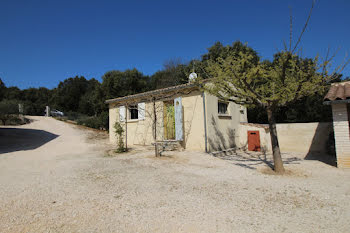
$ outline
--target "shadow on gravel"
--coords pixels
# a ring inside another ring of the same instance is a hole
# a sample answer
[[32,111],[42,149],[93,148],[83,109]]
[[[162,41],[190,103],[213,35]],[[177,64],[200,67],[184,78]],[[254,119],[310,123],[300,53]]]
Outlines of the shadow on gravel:
[[17,151],[28,150],[32,150],[37,148],[41,146],[58,137],[60,135],[53,134],[46,131],[40,130],[31,129],[9,128],[0,128],[0,154],[8,153]]
[[[267,157],[265,153],[259,152],[253,152],[233,151],[228,151],[228,152],[216,154],[215,157],[228,161],[237,166],[238,166],[254,170],[256,170],[259,165],[264,164],[273,169],[273,163],[272,158]],[[301,159],[294,157],[287,158],[283,158],[283,153],[282,155],[283,163],[286,164],[299,164]]]

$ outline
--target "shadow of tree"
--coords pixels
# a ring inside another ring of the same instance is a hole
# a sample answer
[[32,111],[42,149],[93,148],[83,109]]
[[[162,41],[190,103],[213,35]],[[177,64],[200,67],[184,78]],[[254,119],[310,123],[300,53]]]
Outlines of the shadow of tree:
[[58,137],[60,135],[53,134],[49,132],[42,130],[29,129],[13,128],[0,128],[0,154],[8,153],[17,151],[28,150],[32,150],[37,148],[41,146]]
[[234,129],[230,128],[228,128],[226,133],[227,135],[227,140],[225,139],[225,135],[220,131],[216,121],[214,117],[212,115],[211,122],[212,127],[214,130],[214,134],[209,137],[208,140],[209,146],[210,144],[211,151],[222,151],[231,148],[235,148],[236,146],[235,139],[236,133]]
[[[228,161],[234,165],[254,170],[260,165],[264,164],[268,166],[272,169],[273,169],[273,159],[267,156],[267,154],[263,152],[252,152],[244,151],[229,150],[225,151],[221,151],[223,152],[213,154],[213,156],[224,160]],[[300,159],[296,157],[284,158],[283,159],[283,154],[282,156],[284,165],[285,164],[299,164]]]
[[[317,160],[332,166],[337,166],[335,148],[335,144],[333,126],[331,123],[321,125],[321,122],[317,127],[314,135],[312,141],[311,145],[307,154],[305,157],[305,160]],[[326,138],[326,141],[323,140]]]

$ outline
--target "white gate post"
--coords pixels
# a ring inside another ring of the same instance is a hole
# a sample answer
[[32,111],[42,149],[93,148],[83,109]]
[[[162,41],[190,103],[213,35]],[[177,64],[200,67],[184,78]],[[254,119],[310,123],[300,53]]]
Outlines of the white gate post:
[[50,107],[48,106],[46,106],[46,117],[49,117],[50,115]]

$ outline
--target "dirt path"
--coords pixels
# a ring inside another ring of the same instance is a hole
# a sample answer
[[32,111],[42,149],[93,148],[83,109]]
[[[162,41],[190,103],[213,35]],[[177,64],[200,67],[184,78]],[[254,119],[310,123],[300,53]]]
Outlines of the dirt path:
[[0,128],[0,232],[350,232],[350,171],[339,170],[316,161],[297,161],[286,166],[295,173],[284,177],[264,174],[259,171],[263,165],[244,161],[218,159],[203,153],[187,152],[169,153],[164,158],[154,158],[152,151],[137,151],[113,157],[106,156],[105,151],[110,148],[103,135],[52,119],[41,117],[34,117],[34,123],[12,129]]

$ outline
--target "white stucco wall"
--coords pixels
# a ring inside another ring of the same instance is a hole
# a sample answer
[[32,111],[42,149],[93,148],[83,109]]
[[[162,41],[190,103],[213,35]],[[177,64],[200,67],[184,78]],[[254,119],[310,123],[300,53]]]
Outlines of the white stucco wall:
[[233,102],[228,102],[228,112],[227,116],[220,116],[218,113],[218,98],[212,95],[206,93],[207,128],[208,136],[208,148],[211,152],[215,151],[219,151],[227,149],[236,147],[238,136],[239,126],[241,122],[247,122],[247,112],[246,108]]
[[[247,109],[230,101],[228,108],[229,112],[228,117],[219,117],[218,112],[218,98],[206,93],[205,96],[207,133],[208,139],[207,141],[208,151],[213,151],[235,147],[238,136],[238,131],[240,122],[247,122]],[[203,106],[203,96],[201,91],[195,91],[186,95],[182,95],[184,140],[183,145],[187,150],[201,151],[205,151],[204,109]],[[150,145],[153,141],[152,125],[151,114],[153,114],[153,104],[149,101],[146,105],[146,111],[145,120],[136,120],[128,121],[128,145]],[[119,120],[119,107],[110,104],[109,114],[110,118],[109,135],[111,143],[116,143],[117,139],[114,132],[114,123]],[[164,140],[163,125],[163,101],[157,101],[157,116],[158,120],[157,131],[157,140]],[[125,123],[121,122],[124,127],[125,129]]]
[[[184,140],[183,144],[184,148],[191,150],[203,151],[205,150],[204,127],[203,101],[201,92],[197,91],[183,96],[182,95],[183,117],[183,124]],[[145,105],[145,120],[128,120],[127,127],[127,135],[128,145],[150,145],[154,142],[152,125],[153,123],[153,103],[147,102]],[[109,109],[110,122],[109,123],[109,132],[110,142],[116,143],[117,139],[115,135],[114,125],[116,121],[119,121],[119,107],[110,104]],[[156,101],[157,119],[157,140],[164,140],[163,113],[163,109],[164,105],[163,101]],[[121,122],[121,123],[125,129],[125,122]]]
[[[278,138],[281,152],[295,152],[300,153],[300,155],[303,159],[308,153],[319,154],[327,154],[327,141],[329,137],[332,127],[331,123],[325,122],[314,122],[312,123],[290,123],[276,124]],[[255,130],[259,131],[260,135],[260,140],[262,149],[266,151],[271,152],[271,141],[268,127],[258,127],[251,125],[241,125],[239,131],[239,147],[246,149],[248,144],[248,137],[247,130]]]

